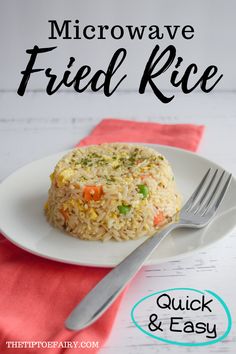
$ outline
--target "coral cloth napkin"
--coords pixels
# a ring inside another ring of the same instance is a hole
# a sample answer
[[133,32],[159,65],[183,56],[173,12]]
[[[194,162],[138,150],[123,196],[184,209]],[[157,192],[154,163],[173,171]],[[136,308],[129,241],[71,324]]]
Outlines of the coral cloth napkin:
[[[70,265],[52,261],[35,256],[13,245],[2,236],[0,236],[0,282],[1,286],[0,297],[0,353],[15,353],[17,345],[20,353],[52,353],[56,354],[67,353],[97,353],[104,344],[110,334],[121,300],[121,296],[98,321],[89,327],[79,332],[72,332],[64,329],[64,321],[74,307],[89,291],[99,280],[107,274],[108,270],[101,268],[89,268],[82,266]],[[168,125],[111,119],[105,119],[93,130],[92,134],[81,141],[80,145],[119,141],[156,143],[170,145],[196,151],[202,136],[204,127],[195,125],[183,124]],[[23,344],[15,343],[20,340]]]
[[140,122],[118,119],[104,119],[98,124],[89,136],[80,141],[79,146],[103,143],[106,142],[130,142],[153,143],[177,147],[195,152],[197,149],[201,140],[204,130],[204,126],[188,124],[163,124],[148,122]]

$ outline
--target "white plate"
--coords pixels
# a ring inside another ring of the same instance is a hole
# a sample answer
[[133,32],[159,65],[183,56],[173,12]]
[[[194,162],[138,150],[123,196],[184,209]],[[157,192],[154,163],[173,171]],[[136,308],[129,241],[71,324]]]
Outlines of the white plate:
[[[5,236],[16,245],[34,254],[54,260],[81,265],[107,267],[114,266],[146,239],[122,242],[110,241],[105,242],[97,241],[83,241],[69,236],[49,225],[44,216],[43,207],[47,197],[47,192],[50,184],[49,176],[57,162],[66,152],[62,152],[31,163],[18,170],[6,179],[0,186],[1,211],[0,216],[0,229]],[[155,264],[179,258],[194,251],[199,251],[220,239],[232,231],[236,223],[236,180],[234,179],[214,221],[204,229],[198,230],[183,229],[175,231],[165,239],[145,264]],[[219,167],[214,163],[195,154],[179,149],[155,145],[149,145],[165,155],[171,164],[175,175],[178,188],[186,200],[195,188],[209,167]]]

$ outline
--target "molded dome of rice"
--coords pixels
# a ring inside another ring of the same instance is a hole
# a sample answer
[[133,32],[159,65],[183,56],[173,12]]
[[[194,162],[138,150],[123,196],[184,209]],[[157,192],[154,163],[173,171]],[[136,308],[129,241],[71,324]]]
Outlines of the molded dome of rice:
[[47,202],[45,206],[45,212],[50,223],[77,238],[91,240],[107,240],[111,239],[122,240],[136,239],[145,235],[149,236],[165,224],[171,222],[172,218],[180,209],[180,197],[177,191],[172,170],[165,157],[152,148],[140,145],[117,143],[77,148],[71,151],[58,162],[51,176],[51,185]]

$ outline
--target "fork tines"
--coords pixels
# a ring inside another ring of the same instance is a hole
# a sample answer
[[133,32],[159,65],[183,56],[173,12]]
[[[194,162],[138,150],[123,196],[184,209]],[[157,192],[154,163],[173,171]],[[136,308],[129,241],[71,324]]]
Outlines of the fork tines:
[[212,214],[216,211],[220,204],[227,190],[231,180],[233,174],[230,174],[224,170],[218,169],[209,168],[202,180],[183,208],[185,212],[188,212],[195,215],[195,214],[203,216],[209,213]]

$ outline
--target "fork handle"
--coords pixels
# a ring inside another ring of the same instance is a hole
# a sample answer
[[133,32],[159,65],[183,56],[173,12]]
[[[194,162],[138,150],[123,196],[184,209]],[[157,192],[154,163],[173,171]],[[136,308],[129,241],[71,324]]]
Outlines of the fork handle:
[[138,247],[104,277],[83,299],[74,309],[66,320],[65,325],[69,330],[80,330],[88,326],[97,320],[114,301],[128,283],[138,271],[146,260],[166,236],[179,225],[174,223],[167,226],[159,232],[149,238]]

